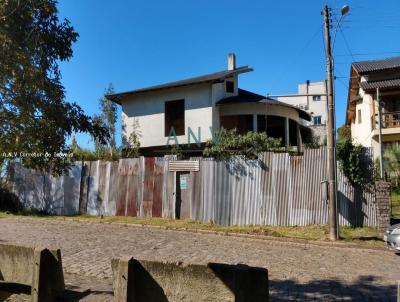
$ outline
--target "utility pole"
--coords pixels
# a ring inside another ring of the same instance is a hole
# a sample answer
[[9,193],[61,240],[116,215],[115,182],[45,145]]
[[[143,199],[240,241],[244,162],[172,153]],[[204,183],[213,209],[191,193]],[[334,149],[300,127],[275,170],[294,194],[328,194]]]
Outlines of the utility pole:
[[327,133],[327,148],[328,152],[327,156],[328,160],[328,191],[329,213],[329,232],[331,240],[338,240],[339,236],[338,235],[337,208],[336,200],[337,190],[336,178],[336,148],[335,125],[335,111],[333,93],[333,63],[331,50],[330,23],[330,10],[327,4],[324,8],[324,12],[325,34],[327,74],[327,96],[328,110]]

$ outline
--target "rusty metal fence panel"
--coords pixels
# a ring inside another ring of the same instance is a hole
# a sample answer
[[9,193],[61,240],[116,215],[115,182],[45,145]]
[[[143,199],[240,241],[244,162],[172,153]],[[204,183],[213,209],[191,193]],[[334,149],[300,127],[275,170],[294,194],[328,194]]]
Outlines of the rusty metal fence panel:
[[13,192],[18,198],[22,206],[27,209],[35,209],[45,211],[52,214],[63,215],[74,215],[79,213],[80,185],[80,179],[82,171],[82,166],[79,162],[72,166],[68,174],[60,177],[49,176],[33,170],[25,168],[18,162],[12,162],[10,167],[13,179],[11,180]]
[[[286,153],[262,153],[257,160],[247,160],[243,158],[234,158],[229,161],[219,161],[208,158],[196,158],[199,162],[199,171],[193,171],[187,174],[187,185],[184,197],[190,208],[187,215],[194,220],[225,225],[293,225],[326,224],[328,220],[328,207],[322,196],[322,181],[326,180],[326,148],[305,150],[302,156],[292,156]],[[68,215],[82,213],[93,215],[148,216],[156,217],[175,218],[176,212],[177,181],[178,172],[168,170],[168,158],[141,158],[123,159],[113,162],[98,161],[77,163],[73,165],[67,176],[55,177],[41,174],[23,167],[18,163],[12,163],[13,189],[25,207],[42,209],[52,213]],[[363,192],[353,188],[338,169],[338,205],[339,221],[341,225],[366,226],[376,226],[377,222],[374,190]]]

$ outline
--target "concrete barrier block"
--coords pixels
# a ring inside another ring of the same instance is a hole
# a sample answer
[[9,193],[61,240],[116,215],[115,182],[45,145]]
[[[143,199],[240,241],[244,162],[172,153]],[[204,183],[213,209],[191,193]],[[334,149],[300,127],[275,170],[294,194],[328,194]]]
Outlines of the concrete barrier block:
[[18,283],[28,285],[30,286],[32,281],[33,267],[33,248],[24,246],[18,246],[10,244],[0,244],[0,280]]
[[135,295],[135,287],[133,282],[135,278],[133,269],[134,265],[134,259],[131,257],[124,257],[120,259],[112,259],[112,268],[114,275],[113,283],[114,291],[114,295],[115,301],[129,301],[136,302]]
[[192,302],[218,301],[255,302],[268,301],[268,273],[266,269],[246,266],[247,265],[232,265],[216,263],[210,263],[206,265],[161,262],[138,260],[131,258],[122,258],[120,259],[113,259],[112,264],[114,279],[114,291],[115,301],[121,302],[131,301],[140,302],[187,301]]
[[65,288],[61,258],[61,252],[59,249],[55,250],[51,250],[44,248],[36,248],[34,251],[34,266],[32,280],[31,297],[32,297],[31,301],[36,302],[47,301],[51,302],[56,301],[56,296],[62,292]]
[[5,295],[13,293],[25,293],[28,291],[31,295],[31,301],[38,302],[51,302],[56,300],[56,296],[64,290],[64,282],[60,250],[51,250],[44,248],[37,248],[7,244],[0,244],[0,291]]

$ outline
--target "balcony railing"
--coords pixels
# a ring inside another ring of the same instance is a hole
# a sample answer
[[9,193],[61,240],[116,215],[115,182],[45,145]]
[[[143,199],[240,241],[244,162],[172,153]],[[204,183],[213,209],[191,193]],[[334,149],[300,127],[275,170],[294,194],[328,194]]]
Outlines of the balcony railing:
[[400,111],[396,112],[387,112],[382,114],[383,126],[383,128],[393,128],[400,127]]

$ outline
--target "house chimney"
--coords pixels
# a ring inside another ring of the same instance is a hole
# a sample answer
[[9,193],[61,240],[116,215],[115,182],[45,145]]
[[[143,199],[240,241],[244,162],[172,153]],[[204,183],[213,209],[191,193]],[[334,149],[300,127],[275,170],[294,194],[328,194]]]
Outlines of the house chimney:
[[229,53],[228,56],[228,70],[232,70],[236,69],[236,57],[234,53]]

